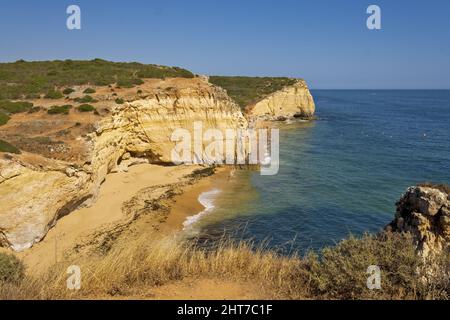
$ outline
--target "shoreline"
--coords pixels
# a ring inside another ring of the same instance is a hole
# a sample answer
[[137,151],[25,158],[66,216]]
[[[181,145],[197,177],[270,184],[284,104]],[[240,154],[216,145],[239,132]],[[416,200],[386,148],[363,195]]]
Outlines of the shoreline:
[[184,231],[184,224],[188,218],[199,214],[205,210],[205,208],[200,201],[199,197],[203,194],[215,189],[221,190],[230,186],[227,185],[230,175],[233,168],[224,166],[216,168],[216,172],[212,175],[201,179],[193,184],[186,187],[181,194],[174,198],[166,223],[162,225],[163,233],[167,234],[171,231],[177,234]]
[[[100,189],[97,201],[88,207],[78,209],[61,218],[42,240],[23,252],[14,252],[10,249],[5,249],[21,259],[32,273],[38,273],[59,262],[76,260],[84,255],[83,249],[97,246],[106,239],[112,238],[108,244],[112,246],[117,242],[130,242],[139,237],[145,236],[152,237],[177,236],[183,229],[183,224],[187,217],[197,214],[205,208],[198,200],[199,195],[209,190],[215,185],[221,184],[228,178],[231,167],[218,167],[212,175],[204,177],[192,177],[196,170],[204,168],[199,166],[178,166],[168,167],[149,164],[141,164],[130,167],[128,171],[109,174]],[[127,210],[126,205],[139,196],[145,200],[150,197],[149,201],[164,202],[161,206],[168,209],[167,214],[162,216],[158,209],[137,216],[138,207]]]

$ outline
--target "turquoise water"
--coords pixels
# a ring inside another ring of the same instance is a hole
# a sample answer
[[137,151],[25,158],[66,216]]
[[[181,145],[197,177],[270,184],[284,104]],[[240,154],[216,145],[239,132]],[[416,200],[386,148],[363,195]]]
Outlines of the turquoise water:
[[299,122],[280,126],[280,172],[275,176],[262,176],[257,172],[240,172],[236,173],[234,190],[225,189],[217,200],[216,207],[196,225],[197,233],[201,242],[212,242],[225,233],[240,239],[252,239],[258,242],[264,241],[270,247],[302,251],[330,245],[352,233],[357,235],[380,230],[391,221],[395,212],[395,203],[408,186],[427,181],[450,183],[450,91],[338,91],[318,90],[312,92],[316,103],[318,120],[309,123]]

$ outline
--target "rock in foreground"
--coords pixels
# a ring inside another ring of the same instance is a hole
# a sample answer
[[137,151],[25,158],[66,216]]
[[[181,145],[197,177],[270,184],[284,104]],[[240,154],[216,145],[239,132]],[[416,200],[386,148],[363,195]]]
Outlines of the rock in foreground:
[[441,185],[420,185],[408,188],[406,192],[396,204],[397,208],[395,218],[388,227],[394,231],[403,232],[411,232],[417,242],[418,253],[424,257],[440,253],[450,248],[450,200],[449,187]]

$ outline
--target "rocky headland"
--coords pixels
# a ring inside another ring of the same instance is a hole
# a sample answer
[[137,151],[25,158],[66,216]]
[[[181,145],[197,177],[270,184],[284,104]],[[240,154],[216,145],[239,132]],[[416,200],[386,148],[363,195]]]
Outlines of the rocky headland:
[[[228,128],[245,129],[253,119],[260,118],[278,120],[296,117],[311,118],[314,112],[314,103],[304,80],[292,80],[281,87],[275,87],[276,91],[265,94],[250,108],[242,108],[228,95],[226,90],[211,83],[207,77],[187,77],[145,78],[138,85],[121,87],[118,83],[106,86],[80,85],[55,87],[56,92],[67,91],[65,96],[50,97],[49,94],[22,100],[35,106],[25,112],[12,112],[8,114],[9,121],[0,128],[0,139],[17,147],[18,152],[4,152],[0,154],[0,245],[21,251],[40,241],[59,219],[82,207],[88,207],[97,201],[100,188],[109,173],[125,171],[132,165],[142,163],[172,165],[170,153],[176,143],[170,139],[172,132],[179,127],[192,131],[194,122],[201,121],[204,130],[211,128],[223,130]],[[66,106],[70,103],[79,106],[75,108],[70,106],[61,114],[55,106]],[[94,112],[83,112],[88,109],[80,104],[89,100]]]

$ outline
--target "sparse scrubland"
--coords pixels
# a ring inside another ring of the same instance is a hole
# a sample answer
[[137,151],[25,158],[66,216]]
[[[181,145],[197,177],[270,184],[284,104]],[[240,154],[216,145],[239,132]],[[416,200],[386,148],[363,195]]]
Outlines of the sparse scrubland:
[[120,86],[127,87],[143,84],[141,78],[156,78],[163,79],[167,77],[179,77],[190,78],[195,77],[190,71],[176,67],[170,67],[154,65],[149,65],[133,62],[129,63],[115,62],[111,62],[100,59],[96,59],[89,61],[65,60],[28,62],[21,60],[11,63],[0,63],[0,99],[31,99],[38,98],[43,94],[50,98],[58,98],[62,97],[62,93],[71,94],[70,90],[66,90],[61,93],[54,88],[57,87],[64,87],[76,85],[87,85],[104,86],[116,83]]
[[[206,277],[255,284],[260,287],[268,299],[449,299],[449,278],[441,275],[425,281],[420,272],[424,266],[423,260],[416,255],[412,238],[404,234],[384,233],[376,236],[366,235],[360,238],[350,237],[334,246],[323,249],[319,254],[309,253],[305,257],[291,256],[284,256],[261,246],[257,247],[248,242],[236,243],[224,240],[214,248],[205,249],[196,247],[188,242],[180,242],[173,239],[145,239],[133,244],[118,244],[105,254],[96,254],[74,262],[82,271],[82,280],[81,291],[71,291],[66,289],[68,263],[56,265],[39,277],[29,274],[25,276],[20,275],[21,280],[17,282],[17,274],[11,278],[9,268],[0,266],[0,270],[6,270],[6,275],[0,274],[0,278],[3,282],[0,288],[0,299],[44,299],[112,297],[121,298],[145,296],[146,291],[165,284],[189,278],[197,279]],[[368,276],[366,272],[369,265],[378,265],[381,269],[381,290],[369,290],[366,285]],[[442,261],[436,262],[443,271],[450,262],[448,254]],[[2,264],[9,259],[1,258]]]

